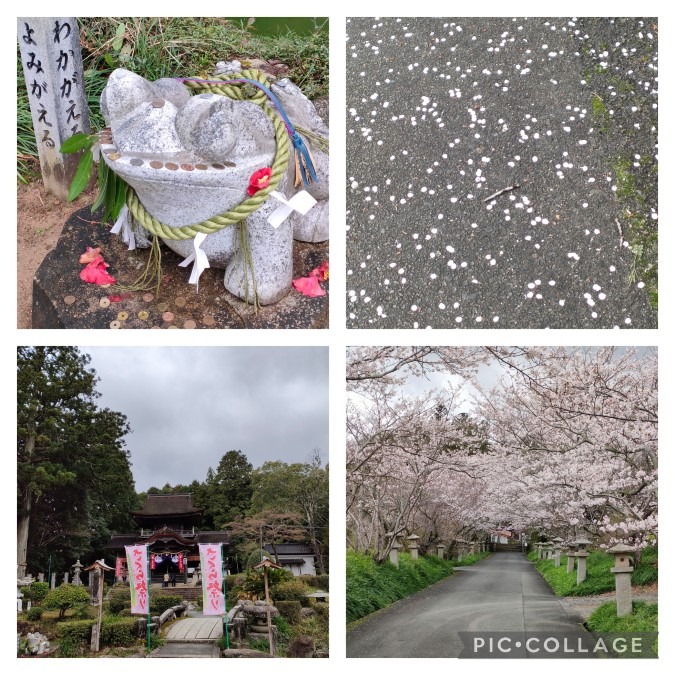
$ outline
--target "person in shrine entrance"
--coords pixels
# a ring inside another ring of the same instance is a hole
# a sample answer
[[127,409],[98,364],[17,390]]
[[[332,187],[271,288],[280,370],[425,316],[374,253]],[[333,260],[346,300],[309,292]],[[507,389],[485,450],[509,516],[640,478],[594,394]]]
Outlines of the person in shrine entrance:
[[163,587],[168,587],[169,585],[169,583],[170,577],[168,572],[167,571],[164,575],[163,580]]
[[176,585],[176,575],[175,573],[171,575],[171,583],[172,587],[175,587]]

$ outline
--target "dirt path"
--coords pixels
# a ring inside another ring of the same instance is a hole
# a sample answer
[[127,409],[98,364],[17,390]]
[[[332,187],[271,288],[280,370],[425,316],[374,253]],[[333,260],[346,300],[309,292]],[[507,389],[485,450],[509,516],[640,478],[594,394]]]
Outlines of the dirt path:
[[85,192],[72,203],[64,203],[52,195],[46,192],[41,180],[27,185],[19,184],[17,192],[17,325],[18,329],[31,328],[32,281],[36,271],[48,252],[54,248],[65,222],[73,212],[93,202],[94,196],[93,191]]

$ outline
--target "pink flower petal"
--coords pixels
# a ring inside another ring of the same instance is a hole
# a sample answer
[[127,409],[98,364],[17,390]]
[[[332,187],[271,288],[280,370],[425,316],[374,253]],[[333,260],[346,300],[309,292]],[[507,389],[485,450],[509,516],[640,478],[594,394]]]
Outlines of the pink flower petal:
[[293,281],[293,285],[296,290],[308,297],[318,297],[326,295],[326,293],[319,284],[319,281],[317,277],[302,277]]

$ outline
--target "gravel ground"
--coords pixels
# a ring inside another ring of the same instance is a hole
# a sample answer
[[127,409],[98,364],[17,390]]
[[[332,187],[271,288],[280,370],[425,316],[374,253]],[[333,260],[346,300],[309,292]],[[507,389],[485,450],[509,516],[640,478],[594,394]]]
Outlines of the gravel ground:
[[[657,19],[359,18],[347,21],[347,251],[348,327],[358,328],[655,328],[657,319],[649,296],[655,283],[655,235],[657,219]],[[488,197],[512,186],[517,187],[485,201]]]

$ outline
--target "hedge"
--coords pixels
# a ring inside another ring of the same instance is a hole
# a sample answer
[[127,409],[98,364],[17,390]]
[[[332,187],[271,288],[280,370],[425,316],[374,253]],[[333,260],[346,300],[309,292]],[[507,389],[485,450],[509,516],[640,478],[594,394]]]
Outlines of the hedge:
[[294,600],[279,600],[275,602],[275,606],[279,611],[282,617],[283,617],[291,624],[297,624],[301,618],[300,611],[302,607],[301,602]]

